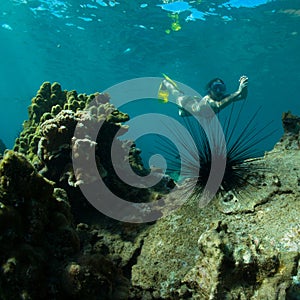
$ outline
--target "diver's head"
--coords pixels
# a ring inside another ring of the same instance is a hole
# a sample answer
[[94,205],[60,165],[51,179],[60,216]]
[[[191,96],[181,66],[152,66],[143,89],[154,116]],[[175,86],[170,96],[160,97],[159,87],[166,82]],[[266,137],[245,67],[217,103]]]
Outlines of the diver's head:
[[216,100],[220,100],[224,97],[226,89],[226,86],[222,79],[218,78],[214,78],[207,84],[206,88],[208,93],[212,98]]

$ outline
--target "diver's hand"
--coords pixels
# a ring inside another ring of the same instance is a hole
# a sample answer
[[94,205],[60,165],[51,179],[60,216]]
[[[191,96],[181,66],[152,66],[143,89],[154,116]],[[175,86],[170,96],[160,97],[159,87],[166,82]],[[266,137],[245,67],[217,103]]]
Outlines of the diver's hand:
[[248,85],[248,77],[244,75],[240,77],[239,81],[240,85],[239,83],[239,87],[238,91],[241,93],[244,89],[246,89]]
[[239,82],[239,87],[237,92],[238,96],[238,100],[246,99],[248,94],[248,77],[244,75],[240,77]]

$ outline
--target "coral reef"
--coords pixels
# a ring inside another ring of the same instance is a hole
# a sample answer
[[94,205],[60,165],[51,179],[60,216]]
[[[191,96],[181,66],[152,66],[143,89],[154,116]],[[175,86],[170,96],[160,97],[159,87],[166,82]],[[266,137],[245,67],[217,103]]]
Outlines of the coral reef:
[[[82,207],[86,207],[85,212],[91,205],[83,198],[78,186],[82,184],[92,184],[94,176],[86,171],[90,168],[85,168],[85,173],[78,170],[75,175],[72,164],[72,148],[75,159],[84,160],[87,165],[93,163],[94,156],[86,157],[91,151],[86,150],[92,148],[96,155],[97,168],[108,187],[112,189],[115,194],[124,196],[128,195],[137,202],[149,201],[151,196],[146,190],[142,193],[137,189],[123,183],[117,176],[111,163],[110,154],[111,145],[115,136],[119,136],[125,133],[129,127],[122,124],[130,119],[128,115],[119,111],[110,102],[110,95],[103,93],[97,93],[89,95],[79,94],[75,91],[63,91],[58,83],[44,82],[29,106],[29,120],[24,122],[24,129],[16,141],[14,150],[26,155],[40,173],[48,179],[54,181],[57,187],[64,188],[72,202],[72,209],[76,219],[78,217],[77,210],[82,216]],[[145,175],[149,172],[144,168],[139,154],[140,150],[136,148],[135,143],[121,142],[117,141],[118,152],[121,161],[129,161],[131,167],[138,175]],[[101,129],[94,141],[85,128],[98,128],[101,124]],[[80,123],[78,127],[82,126],[82,131],[75,137],[74,132],[77,123]]]
[[[47,82],[40,87],[29,108],[29,120],[24,122],[24,128],[15,144],[14,151],[8,151],[1,162],[0,169],[1,189],[0,238],[6,246],[1,249],[0,257],[2,266],[1,270],[0,289],[1,298],[16,299],[37,299],[41,297],[49,299],[80,299],[84,298],[95,299],[128,299],[129,280],[122,275],[123,271],[129,273],[130,267],[141,244],[141,237],[135,243],[127,240],[134,239],[141,229],[110,220],[92,207],[82,195],[78,185],[92,183],[92,178],[85,174],[75,176],[72,165],[72,148],[74,157],[83,157],[88,162],[91,157],[86,157],[86,146],[94,146],[98,170],[109,186],[117,193],[124,195],[130,194],[130,200],[147,201],[152,197],[150,191],[132,188],[122,183],[115,174],[109,155],[114,136],[123,134],[128,128],[122,123],[130,119],[128,115],[118,111],[109,101],[109,95],[96,93],[89,96],[61,90],[59,83],[51,84]],[[132,168],[138,174],[147,174],[148,170],[143,167],[139,149],[131,142],[120,142],[116,143],[120,150],[121,159],[129,161]],[[84,127],[88,123],[96,126],[103,125],[95,141],[88,135],[74,137],[74,129],[79,122]],[[95,222],[103,226],[94,228],[79,222],[86,219],[91,223]],[[107,246],[101,239],[114,241]],[[123,248],[122,252],[117,256],[118,248]],[[84,106],[90,107],[83,111]],[[95,105],[89,105],[92,100]],[[22,276],[28,279],[22,281]]]
[[[6,151],[0,162],[0,238],[1,242],[0,299],[211,299],[300,299],[300,254],[299,249],[300,179],[299,118],[289,112],[283,114],[284,135],[272,151],[266,153],[262,160],[264,165],[244,184],[249,184],[244,195],[229,192],[214,198],[208,206],[200,208],[196,198],[191,199],[173,213],[151,224],[133,224],[115,221],[99,213],[86,200],[78,188],[82,184],[93,184],[93,172],[73,171],[72,156],[83,159],[88,165],[95,159],[99,173],[109,188],[117,194],[134,202],[155,201],[174,184],[167,176],[153,189],[141,189],[124,184],[117,176],[109,155],[114,136],[123,134],[127,129],[125,123],[130,117],[117,110],[110,102],[109,95],[101,93],[89,95],[79,94],[75,91],[63,91],[58,83],[45,82],[41,87],[29,107],[29,120],[24,122],[24,129],[17,140],[13,151]],[[140,151],[133,142],[119,140],[117,144],[120,162],[128,161],[136,174],[147,175],[150,171],[145,169],[140,158]],[[94,139],[85,129],[91,124],[101,129]],[[83,130],[73,135],[77,124]],[[250,161],[249,166],[255,168],[255,161]],[[93,149],[94,158],[87,149]]]
[[64,107],[68,109],[71,105],[76,110],[80,105],[84,108],[87,96],[85,95],[79,95],[74,91],[66,92],[68,91],[62,91],[61,86],[57,83],[44,82],[38,91],[36,96],[32,98],[30,107],[28,107],[29,119],[23,122],[23,130],[15,142],[14,150],[24,154],[34,163],[38,163],[37,153],[38,143],[42,136],[39,130],[39,125],[45,121],[50,119],[57,115]]

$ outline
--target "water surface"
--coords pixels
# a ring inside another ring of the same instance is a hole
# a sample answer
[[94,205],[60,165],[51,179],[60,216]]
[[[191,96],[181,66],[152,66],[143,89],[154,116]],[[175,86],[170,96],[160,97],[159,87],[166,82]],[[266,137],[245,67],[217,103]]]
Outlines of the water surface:
[[0,38],[1,42],[0,55],[1,74],[0,83],[0,100],[1,106],[0,137],[10,148],[21,129],[21,124],[27,117],[27,106],[43,81],[58,81],[64,89],[75,89],[79,92],[90,93],[103,90],[122,81],[138,77],[160,76],[163,72],[203,94],[205,84],[213,77],[221,77],[226,82],[229,91],[233,91],[237,88],[239,76],[245,74],[249,77],[249,93],[247,109],[250,115],[261,104],[262,110],[260,122],[276,121],[271,125],[279,131],[264,142],[264,147],[269,150],[282,134],[280,121],[282,112],[290,110],[295,114],[300,115],[299,95],[300,71],[300,57],[298,53],[300,48],[300,2],[296,0],[285,0],[269,1],[265,0],[197,1],[118,1],[84,0],[61,1],[55,0],[2,0],[0,6]]

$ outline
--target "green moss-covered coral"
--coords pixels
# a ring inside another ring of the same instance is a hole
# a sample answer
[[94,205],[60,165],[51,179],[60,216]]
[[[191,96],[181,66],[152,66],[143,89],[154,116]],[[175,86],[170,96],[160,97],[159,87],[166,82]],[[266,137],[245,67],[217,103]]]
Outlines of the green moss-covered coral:
[[[8,204],[12,204],[18,206],[28,198],[32,197],[35,198],[43,198],[44,196],[48,198],[53,192],[53,184],[38,174],[34,168],[24,155],[22,155],[10,150],[6,153],[1,161],[0,166],[0,183],[1,185],[0,194],[3,200]],[[14,195],[14,197],[10,196]]]
[[38,142],[41,138],[40,125],[44,122],[51,119],[60,113],[64,109],[71,110],[74,112],[84,109],[87,104],[95,97],[94,95],[78,94],[75,90],[69,91],[62,89],[59,83],[55,82],[52,84],[49,82],[44,82],[37,92],[36,96],[32,98],[30,106],[28,108],[29,119],[23,123],[23,130],[15,142],[14,150],[24,154],[32,161],[37,161],[37,152]]
[[[72,165],[72,158],[74,154],[88,160],[92,160],[95,154],[98,169],[110,188],[119,195],[131,195],[130,198],[137,202],[146,202],[152,199],[147,191],[141,191],[125,184],[117,176],[111,161],[111,150],[112,142],[121,135],[127,132],[129,126],[122,124],[129,120],[129,115],[120,111],[111,103],[109,94],[97,92],[91,95],[79,94],[74,90],[62,90],[58,83],[44,82],[29,106],[29,119],[22,124],[24,128],[15,144],[14,150],[25,155],[31,162],[38,172],[50,180],[54,181],[57,187],[65,188],[73,200],[72,207],[74,208],[78,202],[86,201],[81,196],[78,186],[82,184],[90,184],[95,177],[88,174],[90,170],[79,171],[75,174]],[[134,142],[130,145],[123,141],[117,139],[117,146],[119,150],[119,157],[120,163],[129,162],[133,170],[140,175],[146,175],[150,172],[144,168],[140,155],[140,150],[136,148]],[[98,136],[94,142],[88,132],[90,128],[100,128]],[[83,136],[74,136],[76,126],[87,131]],[[86,154],[90,152],[91,146],[95,153],[86,158]],[[74,196],[73,187],[77,188]]]
[[24,154],[29,157],[29,160],[36,161],[38,142],[41,139],[42,135],[40,131],[40,125],[45,122],[57,116],[63,109],[72,111],[75,113],[85,108],[89,103],[97,98],[97,104],[104,104],[109,102],[109,95],[105,94],[97,93],[89,95],[83,94],[79,94],[74,90],[68,91],[62,89],[59,83],[55,82],[52,84],[49,82],[44,82],[37,92],[36,96],[32,98],[30,106],[28,108],[29,119],[23,123],[23,130],[15,142],[14,150]]
[[[117,134],[122,135],[127,131],[128,127],[121,124],[129,120],[128,114],[120,112],[110,102],[110,96],[106,93],[96,93],[89,95],[83,94],[79,94],[74,90],[69,91],[61,89],[59,83],[44,82],[38,91],[36,96],[32,98],[31,104],[28,109],[29,113],[29,120],[25,121],[23,125],[23,130],[15,142],[14,150],[19,152],[25,154],[38,170],[43,169],[44,175],[50,178],[56,180],[61,177],[63,170],[51,170],[46,174],[49,169],[54,169],[50,166],[58,165],[57,158],[63,160],[59,163],[62,167],[70,162],[72,143],[72,139],[77,122],[86,117],[95,121],[94,127],[100,122],[104,122],[100,133],[102,146],[99,152],[102,156],[101,161],[110,161],[109,157],[107,156],[110,152],[109,148],[113,137]],[[138,156],[136,152],[132,146],[130,152],[132,166],[139,171],[143,171],[142,161]],[[88,106],[87,110],[84,109]]]

